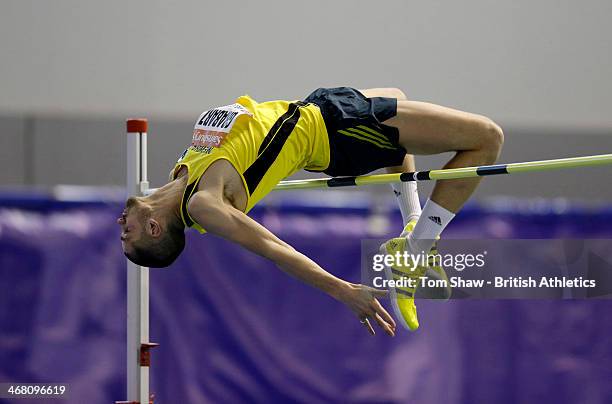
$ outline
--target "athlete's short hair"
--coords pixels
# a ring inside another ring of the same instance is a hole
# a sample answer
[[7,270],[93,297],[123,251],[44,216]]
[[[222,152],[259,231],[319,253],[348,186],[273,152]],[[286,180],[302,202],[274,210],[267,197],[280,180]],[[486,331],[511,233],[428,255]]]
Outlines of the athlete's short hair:
[[141,266],[155,268],[161,268],[169,266],[176,260],[183,250],[185,245],[185,238],[184,227],[181,223],[171,222],[168,226],[165,232],[158,238],[153,238],[143,230],[140,239],[133,243],[133,251],[124,254],[130,261]]

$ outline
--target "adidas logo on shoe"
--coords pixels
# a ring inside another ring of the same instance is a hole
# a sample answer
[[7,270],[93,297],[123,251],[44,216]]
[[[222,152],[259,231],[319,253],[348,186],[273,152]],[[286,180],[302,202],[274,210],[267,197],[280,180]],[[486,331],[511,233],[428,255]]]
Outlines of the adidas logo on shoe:
[[442,224],[441,218],[437,216],[429,216],[428,219],[429,219],[438,225],[441,226]]

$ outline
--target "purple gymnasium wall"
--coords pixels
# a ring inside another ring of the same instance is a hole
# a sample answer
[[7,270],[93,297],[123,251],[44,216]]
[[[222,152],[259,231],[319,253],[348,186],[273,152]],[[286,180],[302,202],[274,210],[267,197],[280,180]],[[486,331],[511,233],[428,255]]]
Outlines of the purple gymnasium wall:
[[[393,340],[380,332],[372,338],[347,309],[338,302],[286,276],[269,262],[214,236],[200,236],[189,231],[186,251],[171,268],[151,271],[151,340],[162,344],[152,352],[151,385],[157,403],[414,403],[612,403],[612,301],[604,299],[578,300],[455,300],[448,302],[418,301],[421,329],[414,334],[401,330]],[[125,265],[114,220],[121,208],[116,204],[87,204],[34,201],[17,204],[13,201],[0,208],[0,382],[65,382],[71,387],[70,403],[105,403],[125,399]],[[360,240],[370,237],[365,209],[317,209],[296,206],[279,209],[258,209],[253,216],[335,275],[355,282],[359,281]],[[612,238],[612,212],[533,212],[472,206],[460,214],[447,230],[446,237],[559,238]],[[400,222],[397,211],[391,219]]]

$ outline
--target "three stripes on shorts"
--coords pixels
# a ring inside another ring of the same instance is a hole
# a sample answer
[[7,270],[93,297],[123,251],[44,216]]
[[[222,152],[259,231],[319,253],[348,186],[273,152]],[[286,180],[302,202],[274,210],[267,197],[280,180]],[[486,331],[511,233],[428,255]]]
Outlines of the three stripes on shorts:
[[380,148],[384,148],[394,150],[398,148],[395,146],[382,134],[364,125],[359,125],[355,127],[342,129],[337,131],[337,133],[371,143]]

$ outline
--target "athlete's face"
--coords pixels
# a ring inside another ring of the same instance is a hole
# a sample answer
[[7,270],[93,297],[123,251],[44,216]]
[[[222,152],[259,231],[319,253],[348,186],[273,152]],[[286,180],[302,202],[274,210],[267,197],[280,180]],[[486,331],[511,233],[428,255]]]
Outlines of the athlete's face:
[[143,213],[140,208],[138,199],[131,197],[126,201],[126,206],[120,217],[117,220],[117,224],[121,225],[121,234],[120,238],[122,244],[123,252],[128,254],[132,253],[134,243],[141,238],[145,219]]

